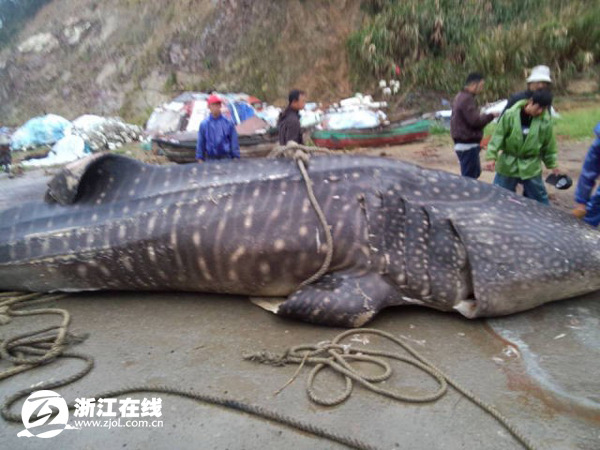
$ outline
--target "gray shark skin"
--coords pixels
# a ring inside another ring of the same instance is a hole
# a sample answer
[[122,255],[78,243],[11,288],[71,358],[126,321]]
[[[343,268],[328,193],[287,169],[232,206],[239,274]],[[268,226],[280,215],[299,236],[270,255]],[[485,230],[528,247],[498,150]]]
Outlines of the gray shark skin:
[[278,314],[320,324],[349,327],[363,325],[384,307],[417,304],[445,311],[458,311],[468,318],[511,314],[548,302],[583,294],[600,288],[600,233],[567,214],[481,182],[388,159],[350,156],[319,156],[311,158],[308,168],[317,198],[325,214],[333,236],[333,258],[327,274],[309,286],[297,287],[320,268],[327,250],[325,234],[308,199],[306,186],[295,161],[282,159],[243,160],[172,166],[152,166],[117,155],[101,154],[68,166],[50,182],[45,201],[26,203],[0,211],[0,289],[46,292],[62,291],[123,290],[193,291],[267,297],[288,297],[273,310]]

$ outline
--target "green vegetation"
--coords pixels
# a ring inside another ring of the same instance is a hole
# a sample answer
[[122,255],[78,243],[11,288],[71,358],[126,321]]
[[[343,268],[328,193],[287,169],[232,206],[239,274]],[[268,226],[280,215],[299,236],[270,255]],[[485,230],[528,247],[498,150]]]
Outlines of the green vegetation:
[[429,130],[431,135],[448,135],[450,134],[450,130],[437,121],[433,121],[432,120],[431,125]]
[[538,64],[550,65],[558,89],[563,88],[567,80],[575,73],[598,74],[594,67],[600,60],[600,28],[597,21],[600,16],[600,2],[580,0],[491,0],[483,2],[478,0],[365,0],[365,8],[371,15],[361,29],[351,35],[347,43],[353,81],[359,87],[381,78],[395,77],[396,65],[401,69],[399,79],[404,86],[416,85],[422,88],[451,93],[460,88],[468,71],[480,71],[488,75],[485,96],[489,99],[503,97],[516,88],[523,86],[524,70]]
[[593,129],[600,120],[600,107],[594,107],[592,108],[578,109],[562,112],[560,114],[560,118],[555,121],[554,129],[557,136],[566,136],[573,139],[582,139],[591,138],[594,136]]
[[173,71],[169,73],[169,74],[166,81],[165,82],[163,88],[163,92],[166,93],[171,93],[171,92],[176,90],[178,86],[178,83],[177,76],[176,72]]

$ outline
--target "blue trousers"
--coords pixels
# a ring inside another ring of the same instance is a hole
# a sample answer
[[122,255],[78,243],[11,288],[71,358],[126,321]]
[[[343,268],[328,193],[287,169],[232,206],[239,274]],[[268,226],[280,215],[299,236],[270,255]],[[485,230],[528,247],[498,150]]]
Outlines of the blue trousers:
[[600,223],[600,192],[596,191],[587,203],[586,207],[587,213],[583,220],[587,223],[595,227],[597,227]]
[[460,151],[456,151],[459,161],[461,169],[461,175],[467,177],[478,179],[481,174],[481,166],[479,153],[482,147],[478,146],[468,150]]
[[516,193],[516,187],[519,183],[523,184],[524,192],[524,196],[544,204],[548,205],[549,203],[548,195],[542,179],[541,175],[525,180],[514,177],[509,177],[496,173],[493,184],[502,187]]

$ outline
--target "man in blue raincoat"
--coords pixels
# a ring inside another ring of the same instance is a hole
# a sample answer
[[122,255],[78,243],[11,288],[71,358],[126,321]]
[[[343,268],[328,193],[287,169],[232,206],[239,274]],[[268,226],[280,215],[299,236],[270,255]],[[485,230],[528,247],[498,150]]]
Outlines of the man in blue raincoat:
[[207,103],[211,114],[200,124],[196,149],[196,159],[200,164],[206,160],[223,159],[233,159],[240,158],[240,152],[237,133],[234,124],[228,119],[221,114],[221,99],[214,94],[209,96]]
[[575,200],[577,204],[574,210],[574,214],[578,217],[583,218],[584,221],[593,226],[598,226],[600,223],[600,192],[597,190],[592,194],[596,182],[600,175],[600,121],[596,126],[594,130],[596,137],[589,149],[577,184],[575,195]]

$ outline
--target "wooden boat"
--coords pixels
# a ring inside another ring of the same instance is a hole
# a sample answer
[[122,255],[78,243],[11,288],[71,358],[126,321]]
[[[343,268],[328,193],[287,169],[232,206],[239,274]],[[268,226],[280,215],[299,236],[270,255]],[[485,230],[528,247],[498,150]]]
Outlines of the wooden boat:
[[[160,151],[170,160],[177,163],[188,163],[196,161],[195,155],[197,140],[197,132],[177,132],[153,138],[152,140],[154,148]],[[238,140],[240,147],[240,153],[242,158],[253,157],[263,157],[268,155],[278,141],[277,134],[269,133],[265,134],[243,135],[238,136]]]
[[360,147],[373,147],[387,145],[397,145],[424,139],[429,135],[429,129],[430,123],[426,120],[416,120],[414,119],[375,128],[359,129],[327,130],[316,130],[311,133],[311,137],[315,145],[332,149],[342,149]]

